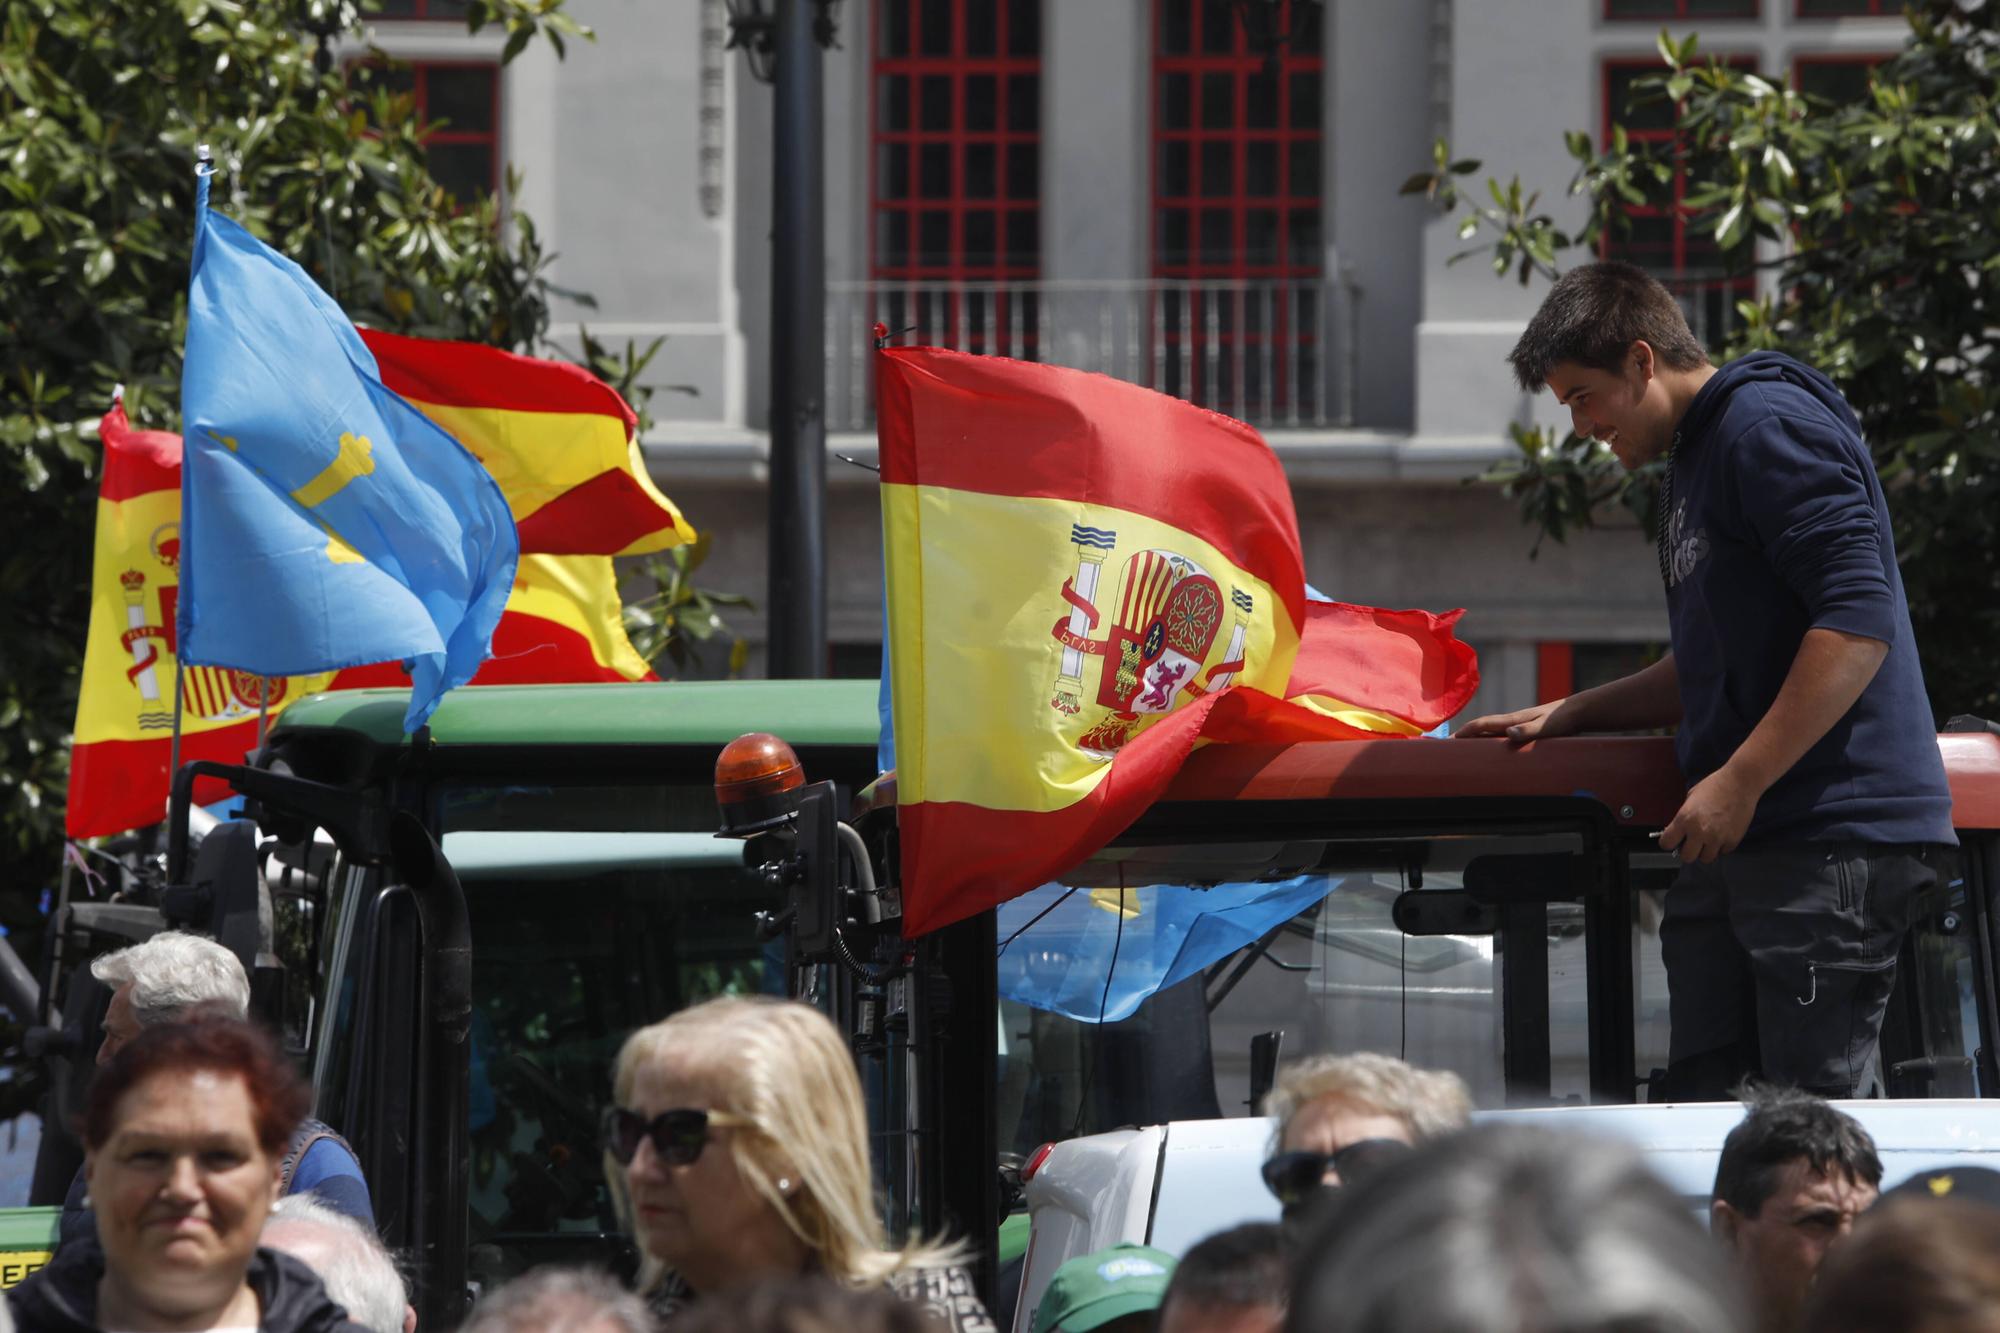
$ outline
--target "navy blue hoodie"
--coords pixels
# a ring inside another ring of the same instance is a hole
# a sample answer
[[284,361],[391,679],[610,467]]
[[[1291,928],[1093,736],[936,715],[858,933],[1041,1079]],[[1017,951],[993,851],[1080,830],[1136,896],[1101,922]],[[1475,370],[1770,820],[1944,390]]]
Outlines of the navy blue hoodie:
[[1774,702],[1808,628],[1825,627],[1888,643],[1888,657],[1854,706],[1760,801],[1744,843],[1817,840],[1952,843],[1950,799],[1919,666],[1882,489],[1851,409],[1826,376],[1780,353],[1756,352],[1721,367],[1697,393],[1677,429],[1668,532],[1668,606],[1683,715],[1676,739],[1679,762],[1690,786],[1725,764]]

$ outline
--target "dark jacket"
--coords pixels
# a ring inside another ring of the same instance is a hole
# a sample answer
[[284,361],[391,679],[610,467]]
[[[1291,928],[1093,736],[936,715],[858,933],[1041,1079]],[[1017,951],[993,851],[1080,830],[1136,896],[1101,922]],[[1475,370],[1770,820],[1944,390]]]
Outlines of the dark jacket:
[[1761,799],[1744,843],[1835,840],[1881,843],[1953,843],[1949,794],[1918,661],[1882,487],[1852,410],[1826,376],[1782,354],[1758,351],[1722,367],[1699,391],[1676,432],[1664,552],[1673,651],[1684,712],[1675,743],[1690,786],[1725,764],[1776,700],[1808,628],[1823,627],[1884,641],[1889,654],[1855,705]]
[[[35,1333],[98,1333],[97,1312],[98,1287],[106,1266],[104,1252],[93,1238],[64,1246],[51,1262],[5,1293],[17,1328]],[[313,1271],[290,1255],[260,1248],[254,1256],[246,1278],[259,1297],[262,1316],[257,1327],[261,1333],[369,1333],[365,1328],[348,1320],[344,1310],[334,1303]]]

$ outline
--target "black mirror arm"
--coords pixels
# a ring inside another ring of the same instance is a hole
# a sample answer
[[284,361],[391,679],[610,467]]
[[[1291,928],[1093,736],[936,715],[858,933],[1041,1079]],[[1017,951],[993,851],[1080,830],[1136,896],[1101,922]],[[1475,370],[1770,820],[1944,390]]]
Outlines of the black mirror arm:
[[167,882],[183,883],[189,867],[189,818],[193,784],[198,777],[222,778],[245,797],[298,814],[324,829],[349,860],[363,864],[384,864],[390,859],[387,812],[375,790],[354,791],[250,766],[197,760],[183,764],[173,777],[169,807]]

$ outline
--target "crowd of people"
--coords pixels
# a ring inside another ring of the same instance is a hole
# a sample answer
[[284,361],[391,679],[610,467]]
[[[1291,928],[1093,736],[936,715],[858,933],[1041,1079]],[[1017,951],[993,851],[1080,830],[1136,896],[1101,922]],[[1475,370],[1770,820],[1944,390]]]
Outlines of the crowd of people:
[[[1755,1086],[1719,1154],[1706,1225],[1627,1145],[1498,1119],[1475,1123],[1463,1082],[1383,1054],[1313,1056],[1283,1069],[1264,1107],[1276,1123],[1262,1178],[1283,1219],[1224,1228],[1178,1256],[1132,1242],[1069,1259],[1049,1279],[1027,1323],[1033,1333],[1266,1333],[1332,1330],[1657,1333],[2000,1333],[2000,1174],[1973,1168],[1927,1174],[1882,1194],[1882,1162],[1863,1127],[1812,1092]],[[483,1295],[462,1327],[475,1333],[986,1333],[996,1327],[973,1288],[966,1247],[937,1237],[892,1242],[875,1207],[865,1106],[854,1062],[832,1022],[806,1004],[724,996],[632,1033],[619,1054],[602,1136],[608,1177],[642,1259],[631,1286],[595,1269],[541,1268]],[[99,961],[97,974],[115,984],[104,1057],[79,1125],[86,1154],[69,1224],[52,1262],[9,1292],[1,1317],[36,1333],[263,1330],[273,1333],[410,1333],[418,1326],[400,1267],[378,1236],[351,1149],[306,1114],[310,1092],[268,1035],[246,1017],[242,967],[225,948],[189,935],[167,935]],[[323,1143],[321,1170],[297,1169]]]

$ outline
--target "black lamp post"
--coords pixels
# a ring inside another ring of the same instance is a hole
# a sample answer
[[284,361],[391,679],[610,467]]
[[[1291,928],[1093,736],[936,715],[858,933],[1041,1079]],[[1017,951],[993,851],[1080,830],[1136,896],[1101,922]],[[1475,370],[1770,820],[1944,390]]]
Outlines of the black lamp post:
[[729,0],[730,46],[745,50],[753,77],[774,84],[772,282],[770,369],[770,493],[768,525],[768,675],[783,678],[820,678],[827,672],[824,496],[825,487],[824,238],[823,94],[821,48],[834,44],[836,0],[773,0],[775,11],[767,14],[763,0]]
[[357,13],[352,0],[297,0],[298,27],[316,39],[314,67],[322,76],[332,69],[333,60],[330,41],[344,32],[354,23]]

